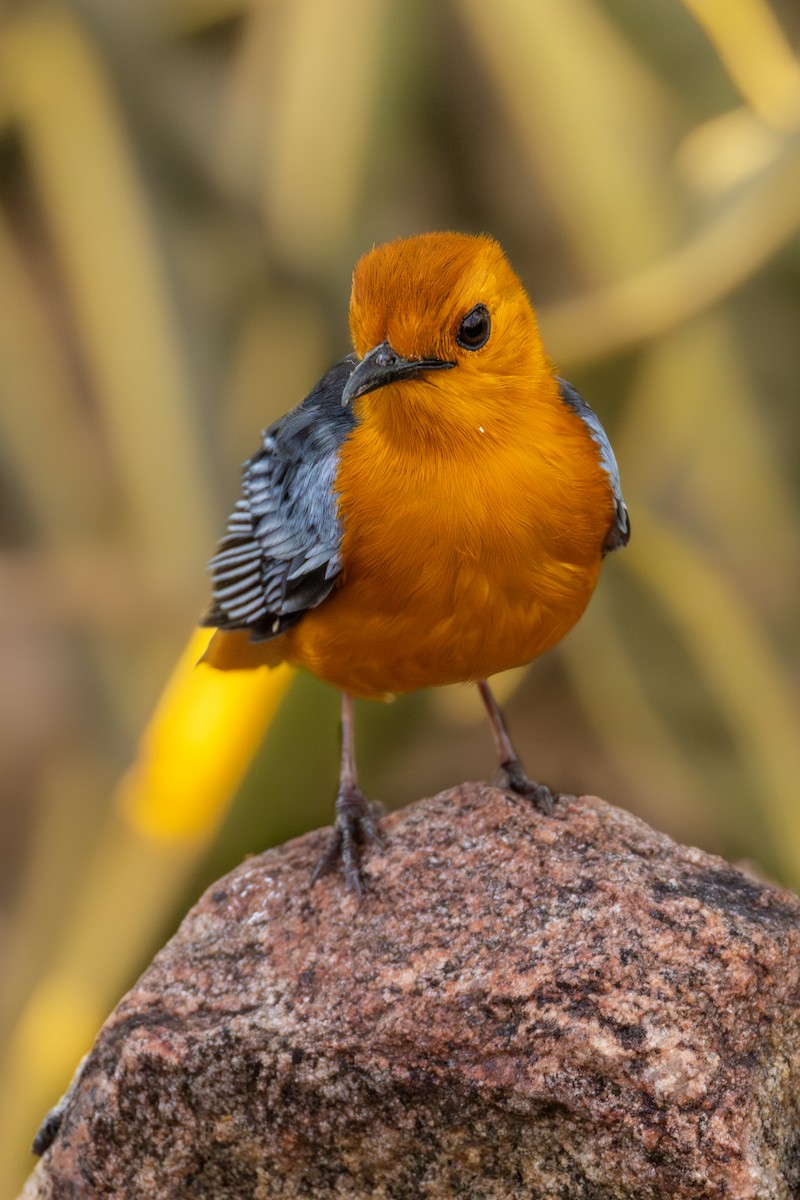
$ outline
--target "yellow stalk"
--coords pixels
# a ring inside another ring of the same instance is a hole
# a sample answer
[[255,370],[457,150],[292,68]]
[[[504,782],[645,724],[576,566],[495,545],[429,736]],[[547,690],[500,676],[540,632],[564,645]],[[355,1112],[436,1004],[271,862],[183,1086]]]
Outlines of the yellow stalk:
[[800,64],[769,5],[762,0],[682,0],[685,6],[704,29],[723,65],[743,97],[764,120],[781,129],[792,130],[800,123]]
[[639,506],[636,513],[637,551],[624,561],[659,598],[703,673],[703,682],[712,691],[740,749],[744,764],[759,795],[759,808],[767,826],[776,859],[787,883],[796,889],[800,883],[800,811],[797,804],[797,781],[800,776],[800,702],[757,620],[739,596],[734,584],[717,570],[705,554],[663,520]]
[[141,740],[138,757],[117,788],[114,806],[82,876],[75,903],[63,926],[56,951],[46,971],[33,990],[15,1026],[0,1101],[0,1161],[13,1161],[61,1092],[103,1018],[130,982],[131,965],[141,963],[151,949],[153,934],[184,887],[199,855],[214,835],[295,673],[290,667],[224,673],[196,664],[207,644],[211,631],[197,630],[182,655]]
[[272,670],[265,669],[219,672],[198,662],[210,639],[209,630],[197,630],[180,658],[142,738],[138,758],[118,786],[115,800],[124,819],[136,832],[157,839],[187,839],[210,836],[217,827],[222,812],[237,789],[293,677],[295,671],[285,664]]
[[800,226],[800,153],[793,147],[766,174],[729,203],[705,227],[654,264],[615,283],[543,309],[540,314],[545,342],[556,361],[573,364],[609,356],[624,348],[652,339],[705,310],[756,272]]
[[61,271],[95,400],[103,419],[134,528],[149,565],[158,578],[180,589],[204,559],[214,531],[203,451],[198,434],[191,387],[149,209],[117,105],[98,54],[68,8],[45,4],[16,10],[0,41],[0,76],[24,136],[24,143]]

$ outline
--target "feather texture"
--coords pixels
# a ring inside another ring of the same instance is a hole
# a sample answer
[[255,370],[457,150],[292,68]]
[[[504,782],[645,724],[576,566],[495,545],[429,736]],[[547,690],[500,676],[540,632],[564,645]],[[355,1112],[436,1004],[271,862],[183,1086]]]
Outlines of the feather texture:
[[243,466],[241,495],[228,522],[227,532],[210,564],[213,586],[213,602],[202,623],[229,631],[246,628],[252,641],[268,640],[285,631],[330,594],[341,568],[339,553],[342,535],[335,491],[340,446],[356,424],[351,410],[341,406],[342,391],[354,368],[355,358],[350,356],[335,364],[300,405],[263,432],[261,449]]
[[[355,266],[349,318],[356,355],[334,367],[300,406],[266,431],[260,452],[245,466],[242,495],[212,566],[215,602],[205,621],[219,627],[205,660],[222,669],[290,661],[353,695],[369,697],[477,679],[531,660],[558,642],[579,619],[595,587],[604,554],[627,543],[629,527],[616,462],[600,420],[571,386],[556,376],[543,349],[533,307],[496,241],[454,234],[429,234],[376,247]],[[465,320],[476,312],[484,314],[486,335],[473,344],[463,334]],[[357,366],[359,382],[344,390]]]
[[604,554],[622,548],[627,545],[630,535],[630,525],[628,511],[622,495],[619,471],[616,459],[608,437],[598,417],[588,404],[569,383],[561,378],[557,378],[562,398],[583,420],[599,450],[600,460],[610,482],[614,499],[614,521],[607,534],[602,547]]

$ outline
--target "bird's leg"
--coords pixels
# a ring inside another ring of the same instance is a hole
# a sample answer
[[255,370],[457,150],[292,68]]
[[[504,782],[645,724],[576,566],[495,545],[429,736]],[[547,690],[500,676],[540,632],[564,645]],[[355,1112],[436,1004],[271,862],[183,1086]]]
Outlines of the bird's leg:
[[342,737],[340,779],[336,801],[334,831],[327,847],[312,875],[312,884],[331,866],[341,858],[346,887],[361,897],[365,889],[360,862],[362,842],[367,838],[380,847],[382,843],[377,832],[373,806],[359,789],[355,759],[353,697],[342,692]]
[[506,777],[510,788],[519,794],[530,798],[538,809],[548,815],[552,813],[554,798],[553,794],[547,786],[534,782],[527,777],[511,740],[501,712],[486,680],[478,680],[477,686],[487,712],[502,770]]

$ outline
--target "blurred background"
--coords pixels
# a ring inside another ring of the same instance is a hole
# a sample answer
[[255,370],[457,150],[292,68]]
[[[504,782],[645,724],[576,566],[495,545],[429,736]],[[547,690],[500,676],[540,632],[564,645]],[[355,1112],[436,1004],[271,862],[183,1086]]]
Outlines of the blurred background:
[[[239,463],[256,448],[260,429],[298,401],[348,345],[347,304],[353,261],[374,243],[431,228],[489,232],[501,241],[539,309],[545,343],[558,366],[599,412],[616,448],[634,529],[630,549],[608,561],[586,618],[556,652],[496,682],[530,773],[565,791],[599,793],[680,839],[740,860],[794,888],[800,887],[799,509],[800,421],[800,10],[794,0],[561,0],[557,3],[399,0],[8,0],[0,5],[0,658],[0,1194],[12,1196],[32,1161],[26,1148],[103,1019],[204,886],[244,856],[331,819],[337,767],[338,697],[322,683],[285,672],[237,680],[192,670],[199,643],[186,644],[209,594],[205,566],[237,493]],[[367,793],[393,807],[494,769],[493,747],[473,690],[455,688],[357,708],[361,772]],[[181,661],[155,723],[140,741],[171,671]]]

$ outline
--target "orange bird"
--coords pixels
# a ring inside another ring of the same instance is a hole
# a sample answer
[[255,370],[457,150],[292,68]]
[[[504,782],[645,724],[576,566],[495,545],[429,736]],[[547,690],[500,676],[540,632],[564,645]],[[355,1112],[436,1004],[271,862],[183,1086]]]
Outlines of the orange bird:
[[627,544],[629,526],[615,458],[599,419],[568,383],[557,377],[543,349],[532,304],[497,242],[487,237],[435,232],[379,245],[357,262],[352,281],[350,324],[355,352],[333,366],[301,404],[262,433],[262,446],[243,468],[242,492],[211,566],[214,602],[203,623],[217,628],[204,659],[219,670],[287,663],[304,667],[342,691],[342,758],[334,834],[313,878],[341,857],[347,886],[362,892],[361,845],[367,839],[378,842],[372,806],[358,787],[354,748],[352,696],[373,698],[456,682],[476,681],[487,710],[508,787],[550,812],[551,790],[527,779],[485,678],[533,659],[559,641],[581,616],[596,584],[604,554]]

